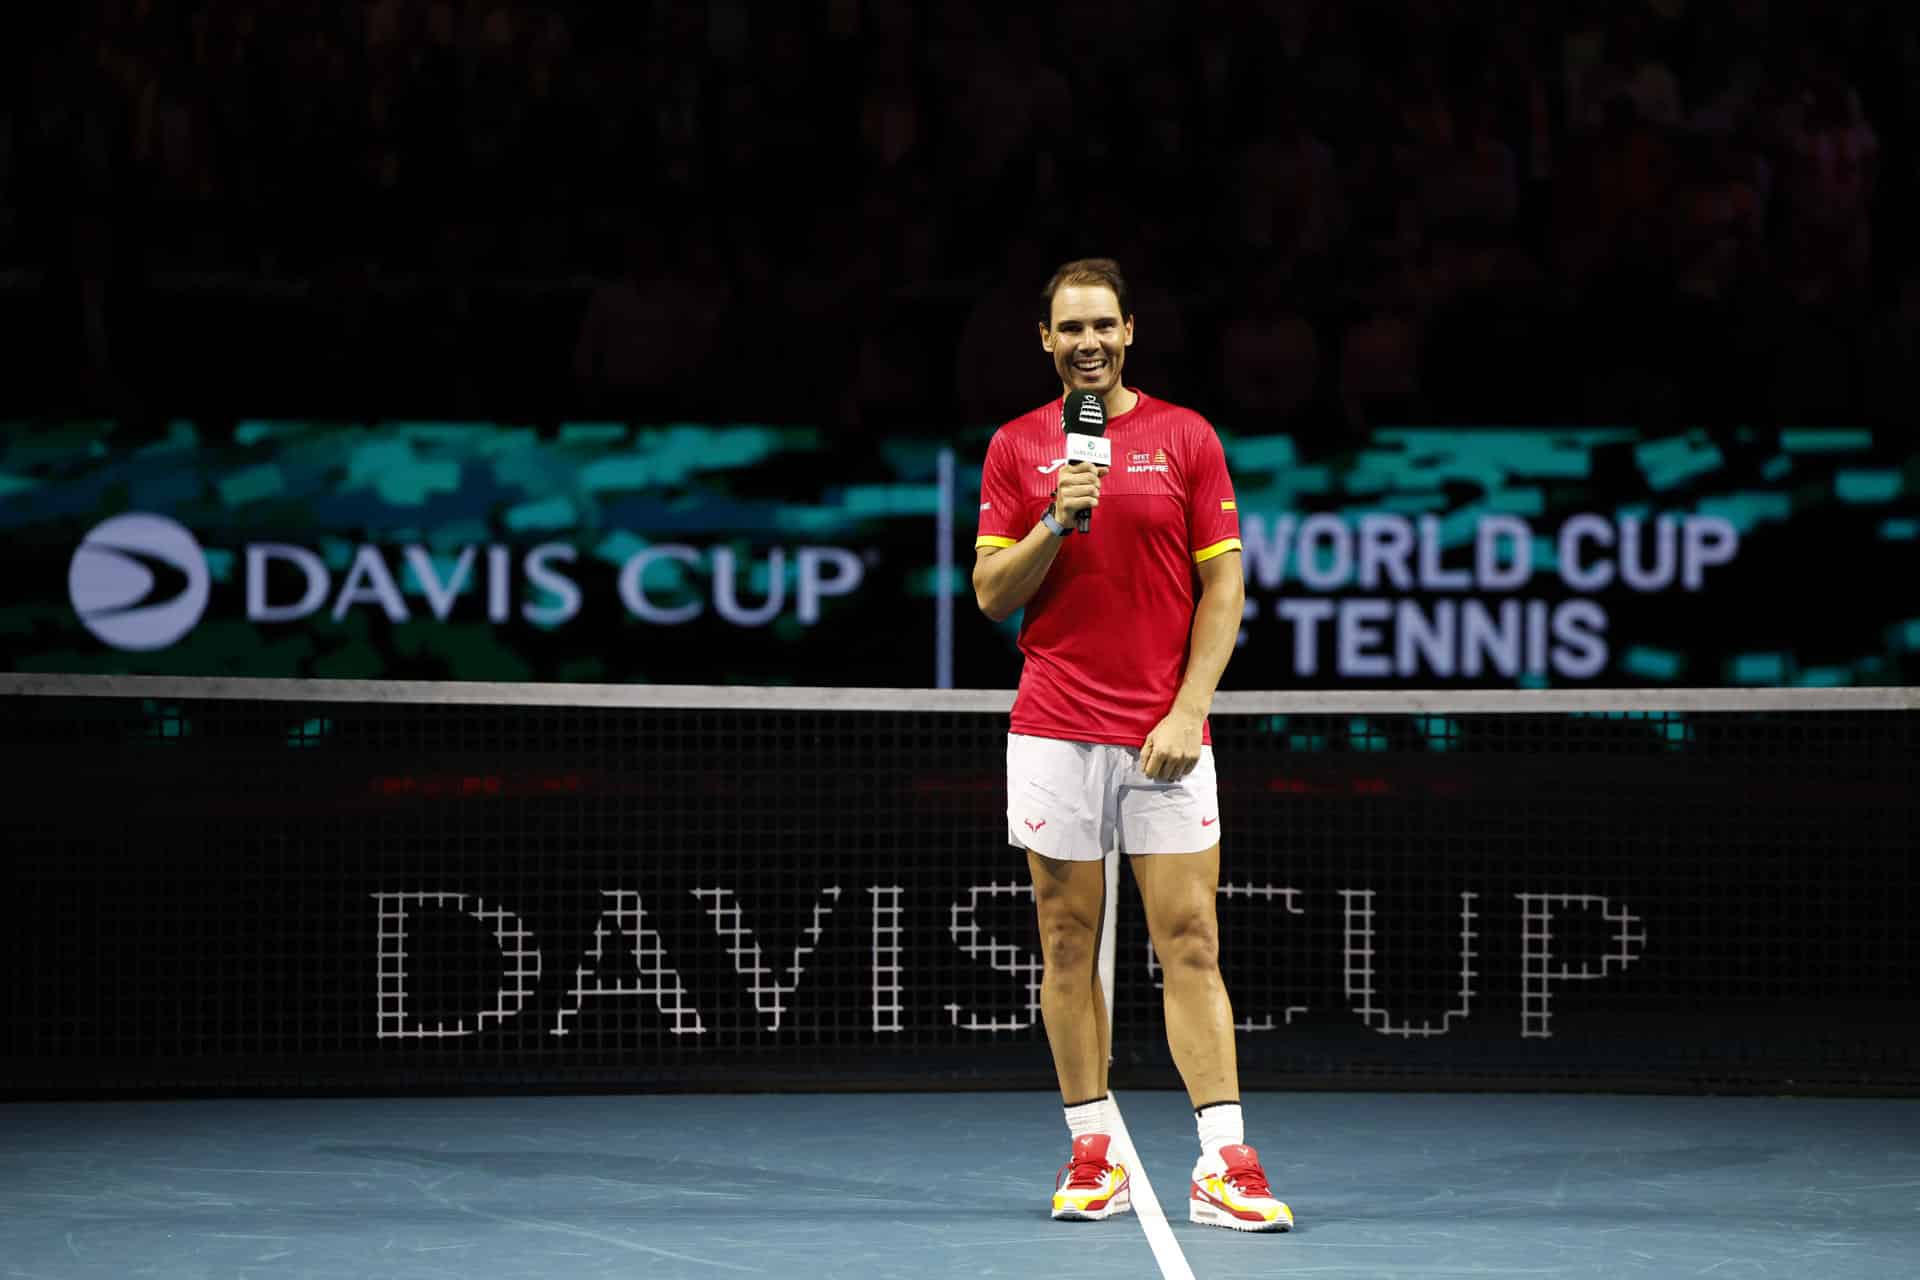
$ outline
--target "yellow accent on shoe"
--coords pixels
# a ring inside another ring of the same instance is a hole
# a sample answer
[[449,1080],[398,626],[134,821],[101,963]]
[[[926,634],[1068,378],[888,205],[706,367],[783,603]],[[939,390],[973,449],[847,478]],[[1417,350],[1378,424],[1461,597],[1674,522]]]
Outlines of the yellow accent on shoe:
[[1117,1164],[1109,1167],[1097,1188],[1061,1188],[1055,1191],[1052,1200],[1052,1210],[1055,1217],[1103,1218],[1130,1208],[1130,1177],[1124,1166]]
[[1189,1220],[1244,1231],[1288,1231],[1295,1223],[1290,1207],[1273,1195],[1254,1149],[1238,1144],[1224,1148],[1195,1168],[1190,1191]]
[[1050,1215],[1057,1220],[1100,1220],[1130,1209],[1130,1177],[1125,1166],[1108,1160],[1110,1135],[1096,1134],[1075,1137],[1073,1154],[1057,1175]]

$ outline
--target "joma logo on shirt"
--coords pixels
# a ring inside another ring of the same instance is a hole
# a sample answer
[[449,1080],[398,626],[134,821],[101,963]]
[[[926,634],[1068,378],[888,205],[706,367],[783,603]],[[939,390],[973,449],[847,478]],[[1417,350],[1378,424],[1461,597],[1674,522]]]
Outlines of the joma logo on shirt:
[[1051,474],[1066,464],[1068,460],[1064,457],[1055,459],[1045,465],[1036,465],[1036,471],[1042,474]]

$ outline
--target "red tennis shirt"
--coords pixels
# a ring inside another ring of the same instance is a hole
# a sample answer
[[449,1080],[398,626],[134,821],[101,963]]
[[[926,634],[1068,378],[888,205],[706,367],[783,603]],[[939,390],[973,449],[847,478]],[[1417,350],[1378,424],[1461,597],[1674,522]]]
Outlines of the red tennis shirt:
[[[1113,457],[1088,534],[1066,537],[1045,579],[1026,606],[1018,641],[1026,658],[1010,724],[1013,733],[1137,747],[1171,708],[1185,671],[1196,598],[1195,564],[1241,548],[1236,504],[1218,435],[1201,415],[1140,393],[1135,407],[1107,422]],[[1011,547],[1033,530],[1053,497],[1056,471],[1065,463],[1061,399],[1002,425],[991,440],[984,463],[976,547]]]

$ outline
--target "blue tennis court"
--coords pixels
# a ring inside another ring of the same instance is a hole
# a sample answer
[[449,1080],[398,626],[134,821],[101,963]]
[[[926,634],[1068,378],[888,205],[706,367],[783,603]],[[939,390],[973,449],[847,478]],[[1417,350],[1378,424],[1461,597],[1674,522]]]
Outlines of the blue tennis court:
[[[1049,1222],[1046,1193],[1066,1141],[1051,1094],[974,1092],[936,1095],[520,1096],[408,1099],[17,1103],[0,1108],[0,1275],[11,1277],[546,1277],[1150,1277],[1164,1273],[1136,1214],[1086,1225]],[[1247,1236],[1186,1223],[1183,1203],[1194,1138],[1190,1114],[1176,1092],[1136,1092],[1121,1104],[1183,1261],[1197,1277],[1599,1276],[1880,1277],[1909,1274],[1920,1251],[1920,1108],[1906,1100],[1366,1093],[1248,1095],[1248,1115],[1279,1191],[1299,1216],[1292,1235]]]

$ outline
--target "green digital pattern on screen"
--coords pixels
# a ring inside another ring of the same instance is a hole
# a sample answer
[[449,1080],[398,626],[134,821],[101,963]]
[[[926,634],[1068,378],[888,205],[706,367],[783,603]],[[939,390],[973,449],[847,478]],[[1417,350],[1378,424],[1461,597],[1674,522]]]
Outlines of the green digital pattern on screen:
[[[495,422],[323,423],[260,419],[213,431],[183,420],[132,442],[111,422],[13,423],[0,439],[0,521],[14,589],[0,606],[0,641],[14,670],[484,679],[928,685],[942,626],[965,684],[1008,686],[1018,677],[1017,623],[989,624],[973,607],[968,575],[986,429],[953,440],[842,438],[830,427],[580,422],[546,428]],[[1912,683],[1920,655],[1920,452],[1865,430],[1691,430],[1654,436],[1623,426],[1561,429],[1380,428],[1356,446],[1318,449],[1295,437],[1221,429],[1238,500],[1249,608],[1226,688]]]

